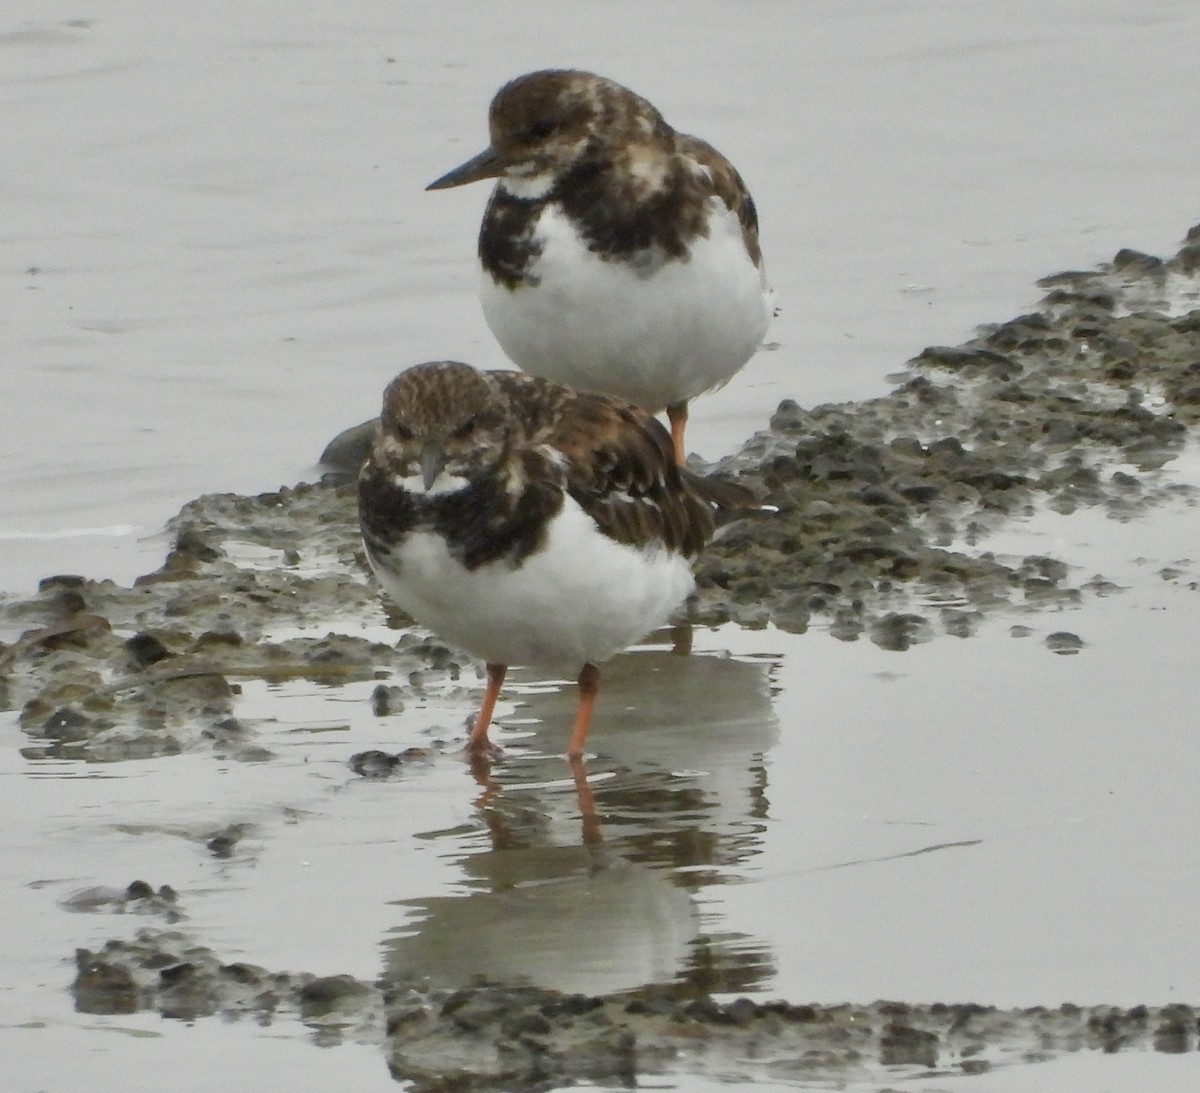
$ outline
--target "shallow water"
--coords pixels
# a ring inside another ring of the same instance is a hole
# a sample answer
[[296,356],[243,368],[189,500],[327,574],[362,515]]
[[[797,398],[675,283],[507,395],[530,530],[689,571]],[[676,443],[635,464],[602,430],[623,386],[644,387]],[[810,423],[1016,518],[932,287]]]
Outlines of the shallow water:
[[[905,652],[772,630],[699,632],[696,655],[681,662],[659,646],[614,660],[587,765],[603,838],[586,840],[574,784],[559,757],[571,694],[519,672],[500,714],[506,758],[483,787],[453,752],[413,763],[396,779],[364,782],[346,768],[348,755],[369,748],[430,747],[460,733],[481,685],[473,679],[383,718],[370,712],[371,682],[330,688],[309,682],[245,683],[239,711],[275,758],[265,763],[224,762],[206,753],[96,765],[23,757],[12,715],[4,716],[5,880],[12,930],[4,1038],[24,1053],[55,1052],[67,1074],[93,1052],[126,1054],[134,1075],[149,1062],[137,1039],[85,1038],[84,1033],[145,1023],[69,1014],[69,954],[144,923],[69,912],[61,902],[89,885],[170,884],[180,892],[181,927],[223,955],[275,968],[374,978],[380,968],[453,986],[481,972],[571,990],[600,992],[683,976],[721,991],[820,1001],[884,997],[1013,1005],[1189,1001],[1200,993],[1191,919],[1200,871],[1194,841],[1183,837],[1195,812],[1195,685],[1186,638],[1196,623],[1195,573],[1167,580],[1144,541],[1136,557],[1104,571],[1129,589],[1068,612],[989,617],[971,640],[943,636]],[[232,823],[245,832],[230,860],[215,859],[206,841]],[[1156,532],[1195,536],[1195,509],[1157,517]],[[1054,655],[1043,639],[1065,628],[1086,642],[1078,656]],[[243,1028],[227,1033],[226,1057],[255,1065]],[[1049,519],[1030,524],[1030,537],[1057,531]],[[285,1022],[264,1035],[296,1035]]]
[[[0,589],[22,591],[51,571],[130,578],[161,560],[161,521],[202,490],[262,490],[303,477],[326,438],[372,413],[383,383],[402,365],[434,356],[503,363],[479,315],[469,262],[483,191],[423,194],[421,186],[478,146],[488,96],[508,75],[545,64],[576,63],[620,78],[732,155],[759,199],[769,270],[783,306],[765,351],[723,391],[696,404],[691,443],[710,458],[734,449],[785,395],[810,402],[873,394],[904,358],[1030,306],[1037,276],[1106,259],[1119,245],[1166,253],[1198,215],[1194,199],[1197,10],[1187,3],[752,5],[575,5],[459,6],[455,17],[400,14],[394,5],[207,5],[203,17],[141,3],[94,16],[67,3],[14,0],[0,18],[0,94],[19,139],[6,150],[0,264],[9,363],[0,373]],[[733,992],[822,1002],[890,997],[1013,1005],[1198,1001],[1196,808],[1197,511],[1182,504],[1135,523],[1045,513],[988,541],[997,552],[1058,554],[1127,588],[1066,611],[990,616],[970,640],[943,636],[901,654],[812,632],[700,632],[696,656],[663,687],[661,647],[617,660],[602,702],[589,769],[604,840],[585,844],[575,787],[558,756],[571,694],[519,672],[501,714],[508,760],[484,788],[455,757],[437,757],[383,783],[359,780],[344,764],[354,751],[422,746],[460,732],[479,682],[380,719],[370,712],[370,684],[245,683],[239,709],[279,758],[261,765],[217,760],[208,752],[98,766],[27,756],[12,714],[0,715],[1,861],[7,941],[0,995],[0,1050],[13,1088],[147,1089],[170,1066],[201,1090],[246,1088],[269,1065],[280,1088],[395,1088],[375,1047],[302,1048],[300,1030],[78,1015],[70,1010],[71,954],[142,923],[68,912],[57,902],[90,885],[170,884],[181,893],[184,925],[229,960],[370,979],[386,966],[453,980],[485,967],[573,990],[610,990],[680,974]],[[1194,1058],[1087,1056],[969,1080],[971,1090],[1182,1089],[1198,1082]],[[204,843],[224,824],[248,825],[232,859],[215,859]],[[1078,656],[1054,655],[1044,642],[1056,630],[1085,640]]]

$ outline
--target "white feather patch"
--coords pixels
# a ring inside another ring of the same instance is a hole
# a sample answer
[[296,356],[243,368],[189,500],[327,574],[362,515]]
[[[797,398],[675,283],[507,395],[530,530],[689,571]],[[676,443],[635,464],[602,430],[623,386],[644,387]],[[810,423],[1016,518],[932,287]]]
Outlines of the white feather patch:
[[443,538],[428,532],[413,533],[389,555],[387,567],[377,567],[376,576],[390,598],[413,618],[445,640],[488,662],[544,666],[576,670],[585,663],[599,663],[667,622],[695,585],[687,559],[660,545],[644,548],[617,543],[601,533],[592,519],[569,497],[550,524],[544,548],[527,557],[517,569],[504,560],[469,571],[451,555]]
[[394,475],[392,480],[395,485],[409,492],[420,495],[427,496],[457,492],[470,484],[466,478],[450,474],[442,470],[427,490],[422,475]]
[[710,200],[709,234],[692,241],[687,259],[652,262],[606,261],[591,251],[570,220],[552,204],[541,214],[534,233],[543,250],[531,270],[539,283],[508,288],[483,272],[480,295],[487,322],[508,356],[527,372],[578,388],[606,391],[655,411],[723,384],[753,355],[765,334],[772,308],[763,273],[747,252],[740,221],[718,198]]

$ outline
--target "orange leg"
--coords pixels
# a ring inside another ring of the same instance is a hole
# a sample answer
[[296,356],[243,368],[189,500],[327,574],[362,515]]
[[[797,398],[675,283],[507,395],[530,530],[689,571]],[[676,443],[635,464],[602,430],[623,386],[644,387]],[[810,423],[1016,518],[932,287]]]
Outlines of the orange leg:
[[587,735],[597,695],[599,690],[600,674],[599,668],[593,664],[585,664],[578,678],[579,698],[575,720],[567,751],[568,758],[576,759],[582,756]]
[[582,836],[584,844],[593,845],[603,841],[601,821],[596,811],[595,797],[586,776],[586,770],[583,760],[577,756],[571,756],[568,760],[576,790],[582,825]]
[[682,466],[686,465],[687,456],[684,444],[684,436],[688,415],[688,406],[686,400],[669,405],[666,410],[669,421],[676,465]]
[[501,795],[501,787],[491,776],[491,768],[494,755],[488,750],[469,751],[469,767],[472,777],[481,790],[474,803],[488,829],[494,850],[505,849],[514,845],[513,832],[503,813],[493,807]]
[[468,738],[467,751],[474,753],[485,753],[494,750],[494,746],[489,739],[488,732],[494,712],[495,705],[506,675],[507,665],[499,664],[488,664],[486,668],[487,674],[487,684],[483,700],[476,720]]

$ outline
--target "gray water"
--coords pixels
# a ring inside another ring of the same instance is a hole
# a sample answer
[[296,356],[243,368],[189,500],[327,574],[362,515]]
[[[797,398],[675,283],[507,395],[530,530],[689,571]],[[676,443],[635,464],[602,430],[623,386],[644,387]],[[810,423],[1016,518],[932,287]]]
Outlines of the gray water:
[[[214,490],[259,491],[302,478],[331,434],[372,414],[382,386],[400,366],[438,356],[502,365],[474,298],[473,247],[483,190],[425,194],[422,185],[482,146],[486,100],[508,76],[547,64],[591,67],[645,92],[673,123],[709,138],[740,166],[759,202],[768,267],[783,308],[764,351],[724,390],[695,404],[689,441],[708,458],[732,451],[786,395],[808,403],[876,394],[906,357],[1031,307],[1039,275],[1103,261],[1122,245],[1166,254],[1197,219],[1200,10],[1190,3],[544,3],[426,8],[393,4],[122,4],[114,11],[11,0],[0,19],[0,92],[8,137],[0,183],[1,374],[0,589],[21,592],[51,571],[129,579],[160,561],[162,521],[194,494]],[[436,764],[404,790],[353,780],[343,760],[368,746],[398,750],[466,717],[473,696],[449,696],[379,728],[359,690],[300,683],[246,688],[245,707],[284,761],[221,766],[207,753],[99,767],[22,757],[14,715],[0,716],[4,920],[0,1050],[15,1090],[150,1089],[168,1067],[198,1091],[260,1088],[263,1066],[288,1090],[394,1088],[375,1048],[310,1049],[299,1031],[75,1015],[70,1008],[71,953],[139,924],[66,913],[55,902],[84,886],[144,879],[186,892],[189,930],[225,956],[279,968],[372,976],[400,953],[451,975],[439,937],[477,937],[470,963],[506,958],[566,989],[613,989],[645,979],[648,956],[678,971],[697,932],[720,936],[724,961],[746,993],[797,1000],[969,1000],[1003,1005],[1200,1001],[1194,918],[1200,862],[1192,832],[1197,809],[1195,511],[1182,503],[1139,525],[1046,514],[989,545],[1002,553],[1060,553],[1130,589],[1059,616],[992,617],[970,641],[945,637],[902,654],[810,634],[724,629],[698,639],[721,678],[695,684],[686,709],[655,708],[654,651],[624,657],[604,702],[620,707],[623,671],[639,701],[607,736],[598,786],[652,781],[687,807],[651,815],[629,798],[610,840],[711,838],[710,862],[648,849],[588,889],[573,791],[541,722],[559,723],[571,696],[521,675],[504,713],[510,734],[529,723],[528,764],[505,775],[546,816],[544,838],[526,862],[547,881],[540,910],[597,908],[589,944],[576,947],[567,979],[542,926],[507,953],[485,952],[488,924],[528,922],[529,906],[504,897],[487,840],[471,825],[478,789],[458,763]],[[1031,1075],[972,1078],[969,1089],[1188,1088],[1200,1079],[1193,1059],[1066,1059]],[[215,863],[196,836],[219,820],[256,823],[253,850],[233,863]],[[1065,628],[1087,641],[1078,657],[1054,656],[1043,638]]]

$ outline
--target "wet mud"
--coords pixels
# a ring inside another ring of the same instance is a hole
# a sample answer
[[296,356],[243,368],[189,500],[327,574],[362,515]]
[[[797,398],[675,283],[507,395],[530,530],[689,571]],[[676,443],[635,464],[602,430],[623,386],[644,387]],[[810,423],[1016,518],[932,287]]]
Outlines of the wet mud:
[[[968,637],[988,611],[1038,612],[1116,590],[1103,572],[1079,578],[1069,556],[1002,557],[988,549],[989,536],[1007,521],[1047,508],[1066,515],[1087,506],[1124,521],[1192,491],[1170,475],[1200,416],[1200,231],[1197,227],[1168,261],[1124,250],[1100,270],[1051,275],[1037,311],[985,329],[961,347],[929,347],[895,376],[891,393],[869,401],[805,409],[788,400],[739,453],[703,470],[743,481],[774,509],[727,524],[697,564],[698,592],[688,611],[695,627],[728,623],[801,632],[818,620],[835,637],[899,649],[941,637]],[[171,887],[113,877],[114,887],[81,891],[71,911],[147,915],[163,923],[77,956],[74,998],[80,1012],[116,1014],[146,1010],[189,1020],[219,1014],[267,1023],[287,1017],[307,1024],[319,1038],[351,1037],[379,1043],[394,1074],[421,1089],[538,1089],[577,1080],[632,1082],[639,1074],[678,1071],[786,1079],[861,1078],[897,1068],[960,1074],[1081,1049],[1195,1051],[1197,1016],[1188,1006],[1000,1011],[974,1005],[818,1005],[715,1001],[704,983],[689,982],[606,996],[568,995],[509,982],[438,991],[393,970],[378,982],[274,972],[221,958],[187,934],[186,903]],[[0,599],[0,626],[15,639],[0,646],[0,707],[18,711],[25,755],[109,762],[207,750],[233,761],[268,764],[274,758],[238,707],[247,680],[310,679],[332,684],[378,680],[369,700],[378,713],[395,712],[430,688],[476,693],[469,659],[388,614],[369,578],[357,533],[352,468],[361,430],[327,453],[333,466],[323,479],[251,497],[218,493],[189,502],[169,524],[171,547],[162,566],[127,587],[68,575],[46,576],[35,596]],[[388,777],[462,741],[451,738],[397,755],[374,751],[345,758],[361,777]],[[217,823],[191,832],[216,858],[235,854],[245,830]],[[1084,647],[1079,635],[1060,629],[1045,639],[1051,652],[1071,656]]]
[[320,977],[272,972],[244,963],[223,963],[212,951],[168,930],[143,929],[130,941],[112,941],[99,952],[79,950],[74,988],[77,1009],[86,1013],[121,1014],[149,1008],[170,1019],[189,1020],[218,1015],[268,1024],[285,1017],[303,1021],[319,1043],[332,1044],[345,1037],[380,1043],[392,1075],[422,1093],[456,1090],[539,1090],[584,1081],[633,1086],[647,1076],[681,1072],[719,1077],[724,1081],[856,1081],[882,1076],[980,1074],[1000,1065],[1038,1062],[1079,1050],[1187,1052],[1197,1047],[1197,1011],[1186,1005],[1003,1010],[979,1005],[916,1005],[882,1001],[867,1005],[821,1006],[737,999],[722,1003],[683,988],[655,987],[613,996],[569,994],[530,987],[482,983],[469,989],[437,990],[386,979],[370,984],[345,975]]

